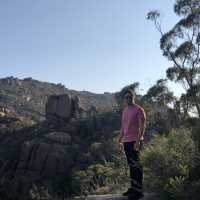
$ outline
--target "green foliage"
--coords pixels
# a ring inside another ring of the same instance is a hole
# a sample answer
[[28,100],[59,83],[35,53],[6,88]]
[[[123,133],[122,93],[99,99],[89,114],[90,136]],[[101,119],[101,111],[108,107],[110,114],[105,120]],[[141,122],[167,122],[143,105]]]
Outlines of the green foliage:
[[147,14],[147,19],[153,21],[156,28],[161,34],[160,45],[163,54],[167,59],[173,63],[173,66],[167,69],[166,74],[169,79],[181,83],[186,91],[186,97],[190,97],[188,99],[196,108],[200,117],[200,89],[200,84],[199,80],[200,70],[200,17],[200,0],[176,0],[174,7],[174,12],[180,17],[182,17],[168,32],[164,33],[161,28],[161,23],[158,21],[160,14],[158,11],[152,11]]
[[147,15],[147,19],[150,20],[156,20],[159,16],[160,18],[160,12],[156,10],[154,11],[150,11]]
[[170,199],[184,199],[185,194],[184,188],[189,178],[189,170],[191,166],[191,160],[195,154],[195,145],[191,137],[191,130],[182,128],[178,129],[174,129],[167,135],[169,136],[164,136],[156,135],[147,145],[144,150],[142,154],[142,161],[144,166],[145,182],[146,187],[150,190],[160,194],[164,197]]
[[146,95],[144,95],[142,99],[145,100],[146,100],[150,103],[157,103],[161,105],[166,105],[174,100],[173,92],[171,92],[167,86],[167,80],[165,79],[161,79],[157,81],[156,84],[151,87],[148,91]]
[[195,122],[195,123],[192,130],[192,134],[193,138],[199,149],[199,153],[200,151],[200,121],[198,118]]
[[116,190],[118,184],[119,185],[123,183],[125,178],[123,168],[118,168],[117,165],[111,162],[109,162],[105,164],[104,165],[100,164],[91,165],[85,170],[74,171],[73,174],[74,180],[73,178],[73,183],[72,183],[75,194],[82,196],[85,196],[89,194],[94,194],[99,192],[101,188],[106,188],[107,186],[107,190],[104,192],[109,192],[112,187],[114,186]]
[[169,178],[169,180],[167,184],[165,186],[164,190],[169,193],[171,197],[175,199],[180,198],[178,199],[184,198],[185,194],[184,192],[183,194],[185,184],[186,178],[185,176],[176,176],[172,178]]
[[39,187],[35,185],[34,184],[30,190],[30,199],[33,200],[53,200],[53,199],[50,195],[48,191],[48,189],[43,186]]
[[191,12],[193,9],[193,11],[197,9],[199,9],[200,4],[199,0],[176,0],[176,2],[174,8],[175,13],[180,16],[185,16],[189,13],[187,12]]

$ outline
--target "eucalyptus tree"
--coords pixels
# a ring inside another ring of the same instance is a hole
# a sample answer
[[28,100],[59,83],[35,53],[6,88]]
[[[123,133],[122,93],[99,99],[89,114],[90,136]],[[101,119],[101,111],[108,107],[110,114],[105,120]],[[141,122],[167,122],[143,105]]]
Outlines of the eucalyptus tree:
[[147,14],[147,19],[153,21],[156,28],[161,35],[160,43],[160,47],[162,51],[164,56],[169,60],[172,66],[167,69],[166,74],[169,79],[173,81],[181,83],[186,91],[186,96],[190,102],[196,109],[199,117],[200,115],[200,0],[175,0],[174,11],[181,19],[167,32],[163,32],[160,20],[160,11],[152,11]]
[[143,101],[146,101],[150,103],[158,104],[162,106],[167,105],[174,102],[175,100],[175,96],[174,98],[173,92],[170,91],[167,85],[167,79],[160,79],[158,80],[157,80],[156,84],[149,88],[149,89],[145,95],[142,98]]

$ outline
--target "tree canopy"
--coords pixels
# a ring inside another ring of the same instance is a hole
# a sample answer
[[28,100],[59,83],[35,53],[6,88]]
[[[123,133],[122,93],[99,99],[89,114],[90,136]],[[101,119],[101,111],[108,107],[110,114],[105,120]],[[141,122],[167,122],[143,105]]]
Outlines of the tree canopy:
[[173,65],[166,70],[167,79],[168,77],[170,80],[182,83],[182,84],[186,91],[186,96],[191,102],[195,107],[200,117],[200,0],[176,0],[174,7],[174,12],[181,18],[168,32],[164,33],[162,29],[161,24],[159,20],[160,15],[159,11],[152,11],[147,14],[147,19],[153,21],[156,28],[161,34],[160,47],[164,55]]

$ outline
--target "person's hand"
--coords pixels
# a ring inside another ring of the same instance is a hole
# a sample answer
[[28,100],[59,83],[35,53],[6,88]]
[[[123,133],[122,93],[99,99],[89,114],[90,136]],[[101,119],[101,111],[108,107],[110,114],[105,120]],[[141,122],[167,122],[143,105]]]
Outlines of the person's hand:
[[122,150],[123,146],[121,139],[120,137],[118,140],[118,143],[120,151]]
[[139,141],[135,141],[134,144],[134,150],[139,151],[140,147],[140,141],[138,140]]
[[122,143],[122,136],[121,133],[118,139],[118,143]]

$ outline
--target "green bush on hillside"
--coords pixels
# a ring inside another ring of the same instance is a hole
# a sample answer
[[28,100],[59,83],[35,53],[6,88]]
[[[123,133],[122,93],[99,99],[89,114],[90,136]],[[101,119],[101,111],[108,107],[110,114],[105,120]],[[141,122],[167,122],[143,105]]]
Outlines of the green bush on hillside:
[[186,194],[184,190],[189,178],[189,170],[191,166],[191,160],[194,156],[196,151],[194,142],[191,136],[191,130],[189,129],[179,128],[181,129],[173,129],[167,136],[161,135],[156,135],[145,147],[142,153],[142,160],[144,168],[144,176],[145,187],[149,190],[159,194],[167,199],[182,199],[186,198]]
[[114,163],[108,163],[105,165],[99,164],[91,165],[85,170],[81,170],[74,172],[73,178],[74,176],[73,184],[74,190],[76,187],[76,190],[77,194],[84,195],[90,194],[94,192],[100,188],[110,184],[111,183],[116,183],[116,179],[118,176],[119,175],[117,170],[114,170]]

